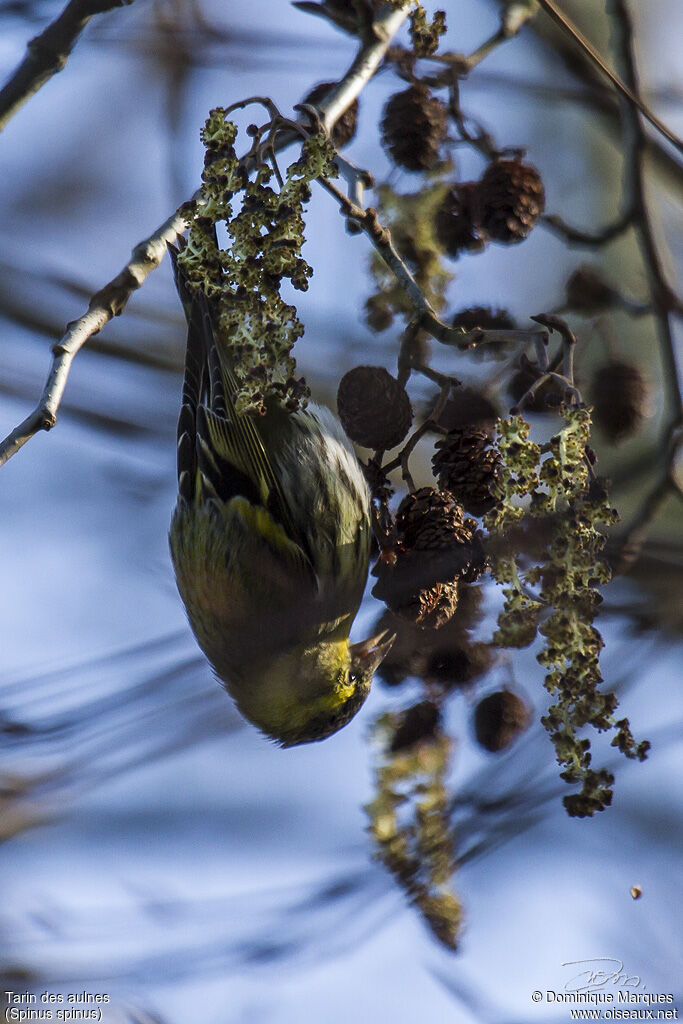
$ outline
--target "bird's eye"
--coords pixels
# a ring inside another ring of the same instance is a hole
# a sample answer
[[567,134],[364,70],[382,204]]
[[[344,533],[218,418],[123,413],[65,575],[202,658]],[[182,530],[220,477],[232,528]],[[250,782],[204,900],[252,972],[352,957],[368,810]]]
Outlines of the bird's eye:
[[358,681],[358,673],[352,670],[349,674],[349,682],[354,683]]

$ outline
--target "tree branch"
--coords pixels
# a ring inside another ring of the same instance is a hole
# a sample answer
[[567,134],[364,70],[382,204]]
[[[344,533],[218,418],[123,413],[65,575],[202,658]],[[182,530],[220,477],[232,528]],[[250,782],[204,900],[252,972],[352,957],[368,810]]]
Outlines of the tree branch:
[[69,325],[65,334],[52,348],[53,360],[40,401],[30,415],[11,432],[0,444],[0,467],[40,430],[49,430],[54,426],[72,362],[76,354],[91,337],[99,332],[113,317],[121,314],[134,291],[141,286],[151,271],[159,265],[167,251],[167,244],[175,241],[186,229],[185,219],[177,211],[148,238],[136,246],[129,261],[119,274],[93,296],[86,313]]
[[392,40],[408,16],[411,7],[407,2],[397,8],[388,5],[373,24],[373,39],[361,48],[353,63],[337,86],[329,91],[321,102],[317,105],[326,129],[329,133],[336,122],[354,101],[376,72],[387,51]]
[[[634,225],[652,295],[652,305],[662,354],[664,385],[668,390],[673,413],[668,432],[664,473],[646,499],[645,504],[625,537],[621,565],[631,564],[636,559],[649,527],[656,517],[665,499],[672,490],[680,490],[674,475],[674,465],[680,450],[680,433],[683,428],[683,399],[672,322],[673,313],[680,308],[680,303],[666,279],[649,208],[645,179],[645,161],[647,138],[637,110],[630,104],[622,103],[622,116],[624,143],[624,186],[627,202],[634,214]],[[638,93],[639,85],[633,42],[633,26],[627,0],[610,0],[609,4],[617,63],[631,90]]]
[[29,42],[25,56],[0,92],[0,132],[14,114],[55,74],[63,69],[78,38],[92,16],[132,3],[134,0],[70,0],[60,15],[41,33]]
[[633,225],[634,215],[633,210],[627,210],[612,224],[608,225],[598,232],[588,232],[575,228],[567,223],[559,215],[547,214],[542,216],[541,223],[554,233],[561,237],[570,244],[579,245],[589,248],[598,248],[609,243],[626,232]]
[[679,152],[683,153],[683,142],[645,105],[637,91],[630,84],[626,84],[612,71],[589,41],[562,11],[557,6],[553,0],[538,0],[539,4],[553,20],[560,26],[563,31],[572,37],[591,61],[610,81],[632,107],[637,109]]
[[335,184],[325,177],[319,177],[318,182],[338,201],[342,214],[359,225],[362,231],[369,237],[379,254],[401,285],[417,314],[416,323],[443,344],[457,347],[462,350],[471,349],[481,342],[492,343],[529,342],[547,335],[547,331],[541,327],[524,330],[498,330],[477,328],[468,331],[461,327],[452,327],[440,320],[429,301],[395,248],[389,230],[380,223],[376,209],[372,207],[362,208],[350,200]]
[[[67,327],[66,333],[53,347],[53,362],[40,400],[31,414],[0,442],[0,467],[40,430],[49,430],[54,426],[72,362],[78,351],[114,317],[122,313],[133,292],[141,286],[151,271],[159,265],[167,251],[167,244],[175,241],[187,228],[185,218],[177,211],[148,238],[134,248],[131,259],[117,276],[93,296],[86,313]],[[339,84],[320,104],[321,117],[328,131],[350,105],[377,70],[393,37],[407,17],[410,9],[407,1],[400,9],[387,5],[373,25],[372,39],[362,43],[358,54]],[[72,0],[62,14],[39,39],[50,33],[54,52],[56,42],[68,45],[67,54],[90,16],[94,13],[127,3],[133,0]],[[296,131],[279,133],[273,148],[280,151],[300,136]],[[30,96],[29,92],[19,98],[12,112]],[[42,85],[45,77],[35,85],[34,91]],[[74,20],[78,11],[81,19],[78,23]]]

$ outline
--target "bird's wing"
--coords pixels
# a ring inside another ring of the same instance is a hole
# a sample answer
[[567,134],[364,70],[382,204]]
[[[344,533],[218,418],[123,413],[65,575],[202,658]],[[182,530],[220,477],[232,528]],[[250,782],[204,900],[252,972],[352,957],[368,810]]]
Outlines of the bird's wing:
[[284,540],[291,556],[301,566],[312,572],[309,558],[296,541],[298,537],[289,505],[255,420],[251,416],[236,412],[235,401],[239,386],[232,367],[227,346],[217,341],[212,312],[206,296],[200,292],[190,293],[177,260],[178,251],[169,245],[176,285],[188,322],[188,333],[182,403],[178,426],[178,476],[180,496],[190,503],[214,501],[220,508],[239,495],[253,507],[254,525],[277,547],[284,551]]

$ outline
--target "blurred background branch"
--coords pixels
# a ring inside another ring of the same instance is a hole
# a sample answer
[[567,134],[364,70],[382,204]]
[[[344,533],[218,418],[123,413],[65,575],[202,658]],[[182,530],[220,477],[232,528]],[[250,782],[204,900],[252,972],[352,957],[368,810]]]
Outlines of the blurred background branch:
[[57,19],[28,43],[25,57],[0,91],[0,131],[25,103],[55,74],[64,68],[71,52],[83,30],[93,16],[130,4],[134,0],[70,0]]

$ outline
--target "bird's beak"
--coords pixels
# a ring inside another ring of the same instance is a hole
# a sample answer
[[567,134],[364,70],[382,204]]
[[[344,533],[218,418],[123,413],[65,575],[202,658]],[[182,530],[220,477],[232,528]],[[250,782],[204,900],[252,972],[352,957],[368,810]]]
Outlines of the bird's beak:
[[375,636],[351,645],[351,655],[354,662],[359,664],[363,672],[374,673],[388,653],[397,637],[394,633],[385,640],[389,630],[385,630]]

